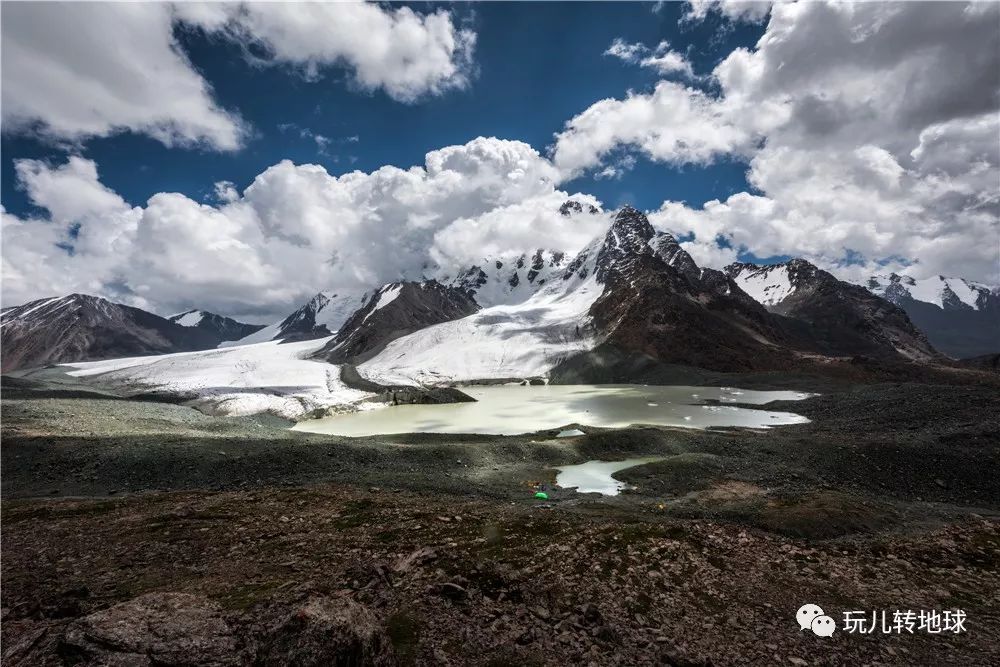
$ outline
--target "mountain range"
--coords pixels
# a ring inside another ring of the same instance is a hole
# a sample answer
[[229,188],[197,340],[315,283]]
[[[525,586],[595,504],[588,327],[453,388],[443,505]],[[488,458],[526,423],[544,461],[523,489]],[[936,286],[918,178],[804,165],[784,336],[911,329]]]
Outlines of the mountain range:
[[[2,311],[3,371],[48,364],[178,352],[221,347],[239,357],[241,348],[257,343],[296,344],[296,357],[354,367],[364,380],[387,385],[422,384],[543,377],[571,362],[577,370],[598,362],[599,353],[721,371],[821,369],[832,360],[860,357],[898,363],[949,363],[935,343],[943,338],[940,329],[920,330],[921,309],[932,308],[970,318],[963,349],[989,352],[989,327],[978,323],[996,315],[997,291],[956,279],[941,279],[931,302],[928,284],[898,276],[874,277],[867,287],[847,283],[801,259],[773,265],[732,264],[722,271],[700,267],[671,234],[654,230],[643,213],[629,206],[618,210],[607,230],[573,257],[542,249],[527,254],[490,258],[434,279],[392,283],[371,289],[325,291],[271,326],[251,325],[195,309],[166,318],[83,294],[42,300]],[[141,383],[141,365],[117,366],[115,371]],[[941,344],[940,349],[957,357],[955,345]]]
[[974,357],[1000,352],[1000,288],[988,286],[963,279],[935,276],[922,280],[894,274],[878,275],[869,279],[867,286],[872,292],[903,308],[915,324],[926,333],[936,348],[953,357],[960,358]]

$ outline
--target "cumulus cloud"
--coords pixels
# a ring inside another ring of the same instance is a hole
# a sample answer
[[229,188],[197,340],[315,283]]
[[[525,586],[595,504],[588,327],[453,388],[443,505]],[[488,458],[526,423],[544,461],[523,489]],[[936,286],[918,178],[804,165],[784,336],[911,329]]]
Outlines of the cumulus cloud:
[[472,69],[472,55],[476,37],[473,31],[456,26],[449,11],[440,10],[422,15],[407,7],[390,8],[368,3],[283,3],[253,2],[244,4],[226,3],[183,3],[176,6],[177,16],[185,22],[242,44],[260,47],[266,55],[259,61],[284,64],[299,68],[308,78],[317,78],[322,66],[343,65],[351,72],[356,85],[365,90],[383,90],[396,101],[411,102],[423,96],[466,86]]
[[703,21],[710,13],[714,12],[731,21],[737,22],[758,23],[764,20],[767,16],[773,3],[767,0],[688,0],[686,9],[682,20],[689,21]]
[[[460,218],[435,233],[431,256],[442,267],[458,267],[481,263],[485,259],[513,254],[527,254],[539,249],[552,249],[570,252],[579,250],[596,236],[606,231],[611,220],[604,213],[589,213],[589,205],[600,211],[601,204],[595,197],[578,193],[568,197],[565,192],[553,191],[512,204],[498,207],[472,218]],[[569,198],[581,203],[583,210],[567,216],[560,213],[559,208]]]
[[147,134],[169,146],[203,144],[223,151],[240,147],[246,128],[237,114],[218,107],[209,85],[192,67],[173,37],[170,6],[160,3],[79,3],[15,2],[2,5],[2,104],[4,132],[32,132],[73,143],[89,137],[103,137],[125,130]]
[[757,110],[756,120],[748,119],[742,103],[720,100],[700,90],[671,81],[660,81],[650,94],[631,93],[624,99],[607,99],[597,102],[567,122],[565,129],[557,137],[553,149],[553,161],[568,179],[599,165],[623,147],[636,150],[649,159],[674,164],[708,164],[720,156],[749,153],[761,135],[759,127],[770,122],[775,111],[767,104]]
[[[201,146],[224,151],[240,149],[248,134],[247,124],[236,111],[222,108],[214,98],[212,88],[192,65],[175,38],[175,29],[200,29],[239,43],[254,63],[282,63],[316,79],[324,66],[346,68],[357,87],[366,91],[382,90],[395,99],[406,102],[465,86],[471,73],[475,33],[457,26],[447,10],[420,14],[407,7],[391,8],[369,3],[124,3],[16,2],[3,5],[2,40],[2,99],[4,132],[32,133],[59,142],[74,143],[127,131],[145,134],[169,146]],[[317,144],[322,151],[326,147],[317,136]]]
[[694,73],[691,64],[683,54],[670,48],[669,42],[661,41],[653,50],[640,43],[628,43],[617,37],[603,54],[618,58],[627,63],[653,69],[662,75],[679,74],[693,79]]
[[651,92],[598,102],[569,121],[554,145],[553,162],[571,173],[603,169],[625,149],[659,162],[703,164],[721,155],[738,155],[749,161],[748,180],[755,190],[694,208],[667,201],[655,216],[659,225],[697,235],[690,248],[696,257],[721,259],[734,254],[718,247],[717,237],[758,256],[797,253],[854,279],[869,271],[903,268],[918,277],[935,273],[956,274],[987,281],[998,281],[1000,149],[998,121],[1000,106],[1000,7],[994,3],[839,3],[799,2],[752,10],[746,5],[694,3],[690,12],[719,11],[731,19],[768,19],[767,29],[755,48],[733,50],[712,72],[717,87],[710,92],[664,80]]
[[[464,145],[446,147],[426,154],[424,165],[403,169],[388,165],[370,173],[357,171],[333,177],[321,166],[282,161],[261,173],[240,193],[231,182],[216,183],[216,205],[203,204],[177,193],[158,193],[136,208],[100,183],[96,163],[76,156],[60,166],[31,161],[16,162],[21,185],[35,205],[47,212],[41,217],[3,216],[3,298],[9,304],[71,291],[89,291],[164,313],[199,307],[224,313],[276,317],[321,289],[378,285],[391,280],[438,275],[482,259],[487,250],[527,252],[542,247],[573,252],[583,245],[607,223],[596,216],[561,216],[557,209],[570,195],[557,189],[558,172],[552,164],[525,143],[480,137]],[[599,205],[591,196],[573,195],[582,201]]]

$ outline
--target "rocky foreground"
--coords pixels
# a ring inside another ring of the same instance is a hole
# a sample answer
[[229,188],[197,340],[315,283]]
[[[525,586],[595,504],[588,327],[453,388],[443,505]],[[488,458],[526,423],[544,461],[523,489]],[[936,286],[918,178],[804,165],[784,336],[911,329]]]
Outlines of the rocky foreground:
[[[974,517],[927,531],[806,542],[732,524],[661,517],[655,505],[625,515],[596,501],[562,509],[558,504],[526,505],[388,491],[321,487],[232,493],[165,493],[129,499],[6,504],[4,511],[4,664],[573,664],[980,664],[996,664],[1000,657],[1000,522]],[[838,616],[847,609],[964,609],[968,631],[958,634],[846,635],[822,638],[798,630],[794,611],[809,601]]]
[[[552,441],[546,433],[523,436],[409,436],[355,440],[290,432],[272,419],[215,419],[181,406],[22,386],[5,387],[3,408],[2,661],[4,665],[380,664],[529,665],[1000,664],[1000,441],[1000,393],[995,387],[898,385],[824,386],[818,398],[769,406],[807,414],[813,422],[766,431],[693,431],[657,428],[593,429],[579,438]],[[555,489],[551,465],[654,453],[666,459],[618,473],[637,488],[614,499]],[[965,631],[850,634],[842,628],[844,611],[963,610]],[[841,626],[831,638],[800,631],[794,613],[805,603],[819,604]]]

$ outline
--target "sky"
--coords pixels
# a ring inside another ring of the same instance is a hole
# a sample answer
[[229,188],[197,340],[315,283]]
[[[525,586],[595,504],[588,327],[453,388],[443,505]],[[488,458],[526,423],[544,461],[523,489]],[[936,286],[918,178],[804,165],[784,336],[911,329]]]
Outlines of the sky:
[[[456,268],[541,247],[572,252],[606,229],[611,211],[627,202],[647,211],[654,226],[677,235],[699,264],[720,268],[733,261],[777,261],[799,255],[851,281],[894,270],[920,277],[939,274],[1000,283],[1000,3],[687,3],[100,4],[4,3],[0,8],[2,63],[2,305],[69,292],[89,292],[167,315],[196,307],[263,323],[287,313],[318,291],[454,273]],[[569,197],[595,204],[601,212],[562,217],[558,206]]]

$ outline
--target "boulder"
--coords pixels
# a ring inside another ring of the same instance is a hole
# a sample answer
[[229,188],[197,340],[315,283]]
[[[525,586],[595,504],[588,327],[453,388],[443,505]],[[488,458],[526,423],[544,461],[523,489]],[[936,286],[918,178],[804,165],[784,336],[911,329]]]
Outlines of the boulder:
[[203,596],[179,593],[158,593],[144,595],[84,617],[69,625],[59,645],[60,653],[69,664],[128,666],[169,665],[197,665],[217,666],[238,664],[234,634],[217,605]]

